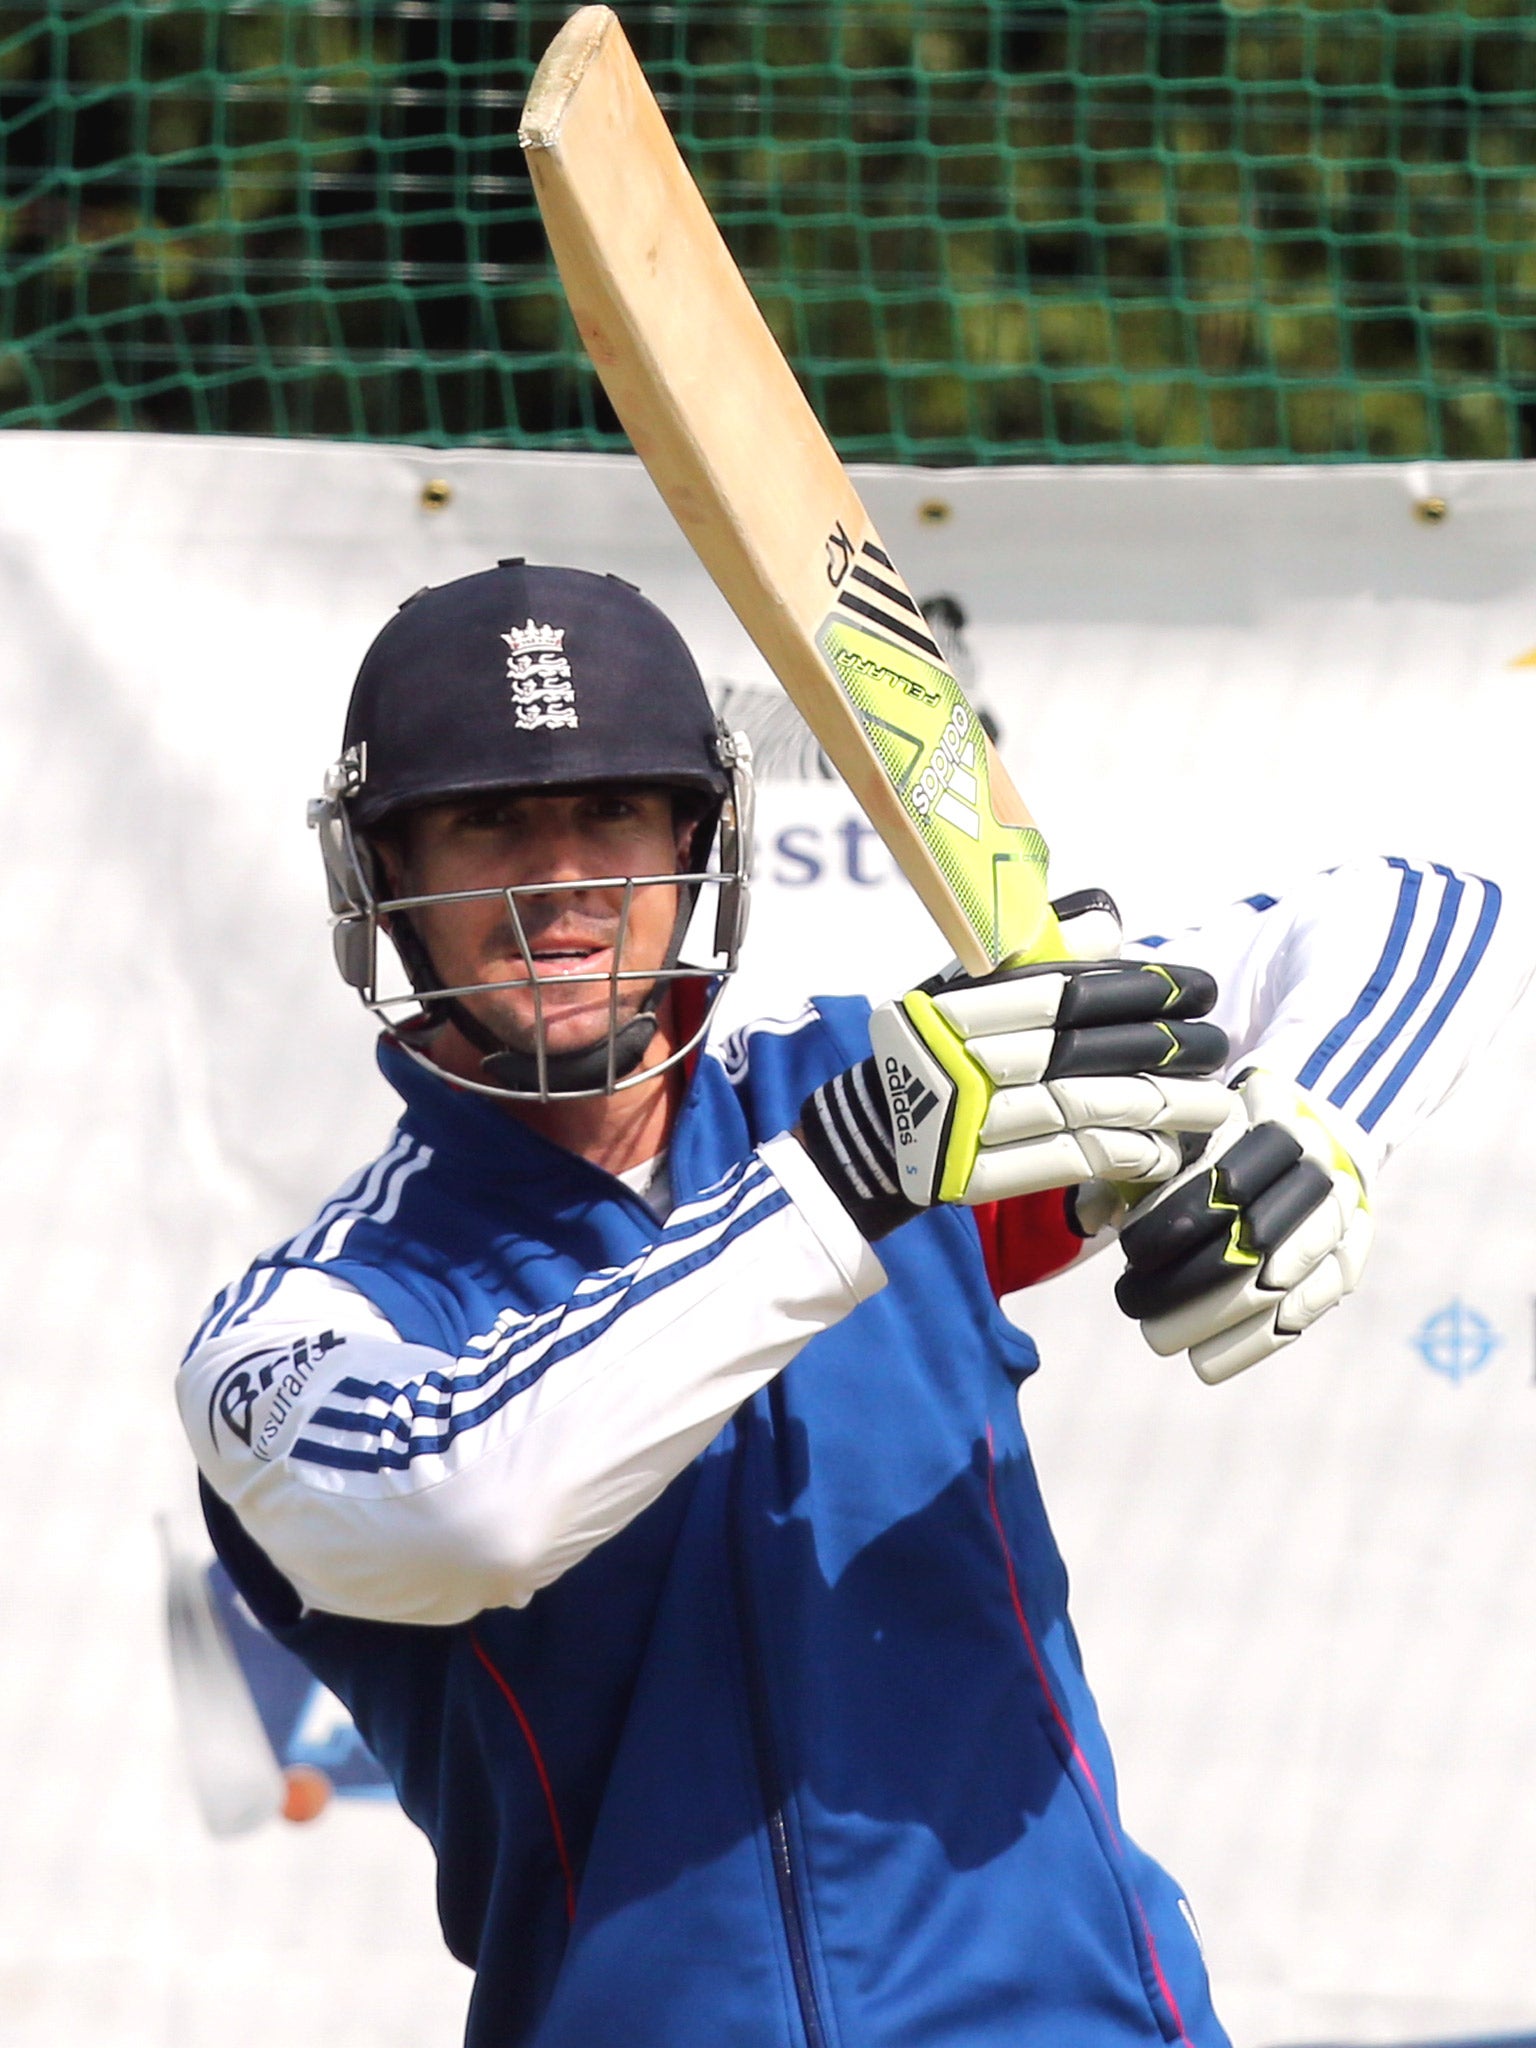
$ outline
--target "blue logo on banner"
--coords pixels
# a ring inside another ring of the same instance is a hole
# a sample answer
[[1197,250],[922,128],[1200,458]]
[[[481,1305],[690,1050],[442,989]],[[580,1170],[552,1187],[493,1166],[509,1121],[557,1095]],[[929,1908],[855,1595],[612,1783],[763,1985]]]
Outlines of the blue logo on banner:
[[1487,1319],[1455,1298],[1448,1306],[1428,1316],[1410,1341],[1431,1369],[1457,1384],[1486,1367],[1503,1340]]

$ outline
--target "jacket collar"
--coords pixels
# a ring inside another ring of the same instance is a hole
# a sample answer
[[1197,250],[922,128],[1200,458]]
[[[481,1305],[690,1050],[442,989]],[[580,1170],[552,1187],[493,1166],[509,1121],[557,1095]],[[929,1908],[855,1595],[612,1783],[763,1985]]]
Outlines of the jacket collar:
[[544,1196],[586,1183],[590,1192],[593,1179],[606,1186],[612,1177],[530,1128],[491,1100],[459,1086],[446,1074],[423,1065],[404,1050],[391,1033],[384,1033],[378,1041],[377,1058],[381,1072],[405,1103],[404,1126],[409,1132],[478,1183],[505,1188],[537,1186]]
[[[541,1206],[568,1198],[621,1198],[645,1206],[615,1177],[534,1131],[493,1101],[456,1085],[450,1076],[422,1066],[387,1032],[379,1038],[377,1056],[381,1072],[405,1103],[404,1127],[477,1184],[499,1191],[536,1191]],[[717,1179],[752,1148],[745,1121],[718,1061],[706,1055],[693,1064],[684,1099],[670,1136],[669,1152],[675,1200],[686,1200]]]

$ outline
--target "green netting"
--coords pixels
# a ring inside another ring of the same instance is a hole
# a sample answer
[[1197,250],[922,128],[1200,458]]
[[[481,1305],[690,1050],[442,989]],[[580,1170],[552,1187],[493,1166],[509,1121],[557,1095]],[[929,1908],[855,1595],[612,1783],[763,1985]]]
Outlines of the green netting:
[[[680,1],[619,9],[698,177],[819,410],[845,455],[912,462],[1519,456],[1536,447],[1536,1],[1321,0],[929,0],[927,4]],[[514,133],[531,67],[568,7],[487,0],[186,0],[0,2],[0,426],[131,427],[587,449],[625,445],[581,358],[545,253]]]

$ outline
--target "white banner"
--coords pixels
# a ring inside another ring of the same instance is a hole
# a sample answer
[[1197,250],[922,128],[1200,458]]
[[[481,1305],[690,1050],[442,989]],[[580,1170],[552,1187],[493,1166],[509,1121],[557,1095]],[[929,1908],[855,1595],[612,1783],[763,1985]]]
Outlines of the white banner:
[[[14,1447],[0,1518],[10,1572],[0,1736],[16,1765],[0,1845],[0,2039],[27,2048],[71,2037],[194,2048],[454,2042],[466,1986],[437,1948],[425,1854],[393,1810],[336,1808],[317,1826],[208,1841],[182,1780],[161,1656],[154,1512],[190,1501],[169,1378],[204,1298],[373,1149],[394,1112],[370,1065],[368,1025],[330,968],[318,862],[302,813],[337,745],[349,682],[373,631],[411,590],[516,554],[625,574],[678,619],[726,711],[755,734],[761,754],[759,888],[733,1016],[792,1009],[807,989],[896,990],[946,951],[629,461],[154,438],[11,434],[0,438],[5,947],[4,1356]],[[1119,1756],[1128,1824],[1187,1884],[1206,1934],[1219,2003],[1239,2044],[1536,2032],[1536,1825],[1521,1796],[1536,1725],[1536,1368],[1529,1228],[1536,1206],[1535,1032],[1529,1007],[1441,1119],[1388,1170],[1382,1242],[1361,1296],[1294,1351],[1217,1391],[1149,1355],[1109,1302],[1112,1258],[1020,1304],[1047,1357],[1024,1408],[1073,1578],[1080,1634]],[[1513,878],[1530,870],[1530,696],[1536,677],[1536,475],[1512,464],[1404,469],[866,472],[862,483],[883,536],[944,631],[1053,847],[1055,886],[1108,885],[1139,931],[1363,851],[1425,854]]]

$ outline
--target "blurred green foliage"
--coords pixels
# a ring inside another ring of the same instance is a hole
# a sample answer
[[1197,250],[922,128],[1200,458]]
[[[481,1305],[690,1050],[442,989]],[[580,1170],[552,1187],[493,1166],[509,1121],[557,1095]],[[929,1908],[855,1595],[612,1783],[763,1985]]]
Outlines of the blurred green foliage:
[[[847,456],[936,463],[1048,460],[1261,460],[1520,456],[1536,448],[1536,6],[1526,0],[966,0],[638,0],[619,11],[709,199],[821,415]],[[546,255],[515,135],[532,65],[569,8],[536,0],[0,0],[0,426],[134,427],[594,449],[625,445],[581,357]]]

